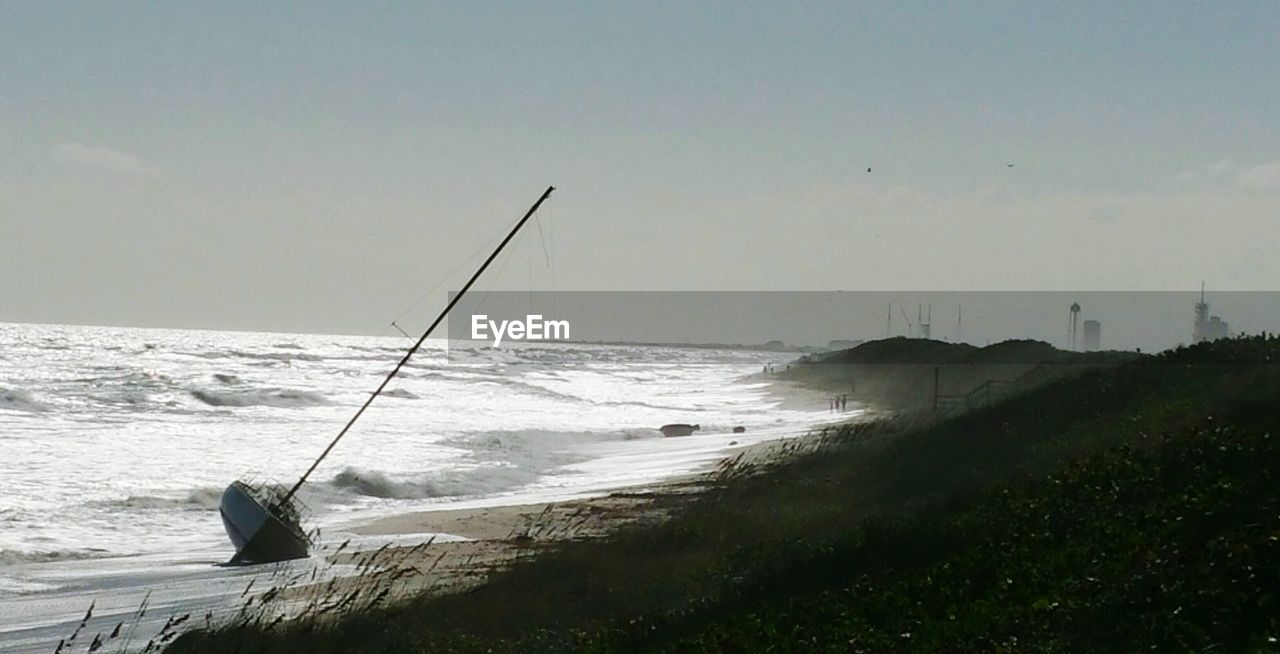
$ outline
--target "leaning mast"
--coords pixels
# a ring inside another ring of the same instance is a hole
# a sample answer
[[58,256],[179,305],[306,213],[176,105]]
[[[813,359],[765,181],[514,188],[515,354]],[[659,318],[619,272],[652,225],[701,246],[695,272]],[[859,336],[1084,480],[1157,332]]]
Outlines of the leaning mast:
[[555,189],[550,185],[494,250],[418,339],[408,350],[401,359],[319,456],[286,494],[280,499],[279,504],[287,503],[294,496],[310,475],[351,428],[373,402],[420,348],[437,327],[483,273],[532,216]]
[[219,511],[228,535],[237,550],[230,563],[266,563],[306,557],[309,553],[310,539],[301,529],[300,517],[292,500],[309,477],[442,322],[448,314],[535,213],[555,189],[548,187],[410,348],[293,486],[286,492],[281,493],[236,480],[224,492],[220,502]]

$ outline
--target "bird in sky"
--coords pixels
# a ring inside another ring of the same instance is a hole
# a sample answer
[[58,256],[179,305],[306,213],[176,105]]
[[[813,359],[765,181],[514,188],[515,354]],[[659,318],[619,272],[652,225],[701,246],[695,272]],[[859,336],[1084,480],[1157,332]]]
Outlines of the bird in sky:
[[872,168],[870,167],[868,167],[866,171],[868,173],[872,172]]
[[1013,163],[1008,163],[1007,166],[1008,168],[1012,168],[1016,165]]

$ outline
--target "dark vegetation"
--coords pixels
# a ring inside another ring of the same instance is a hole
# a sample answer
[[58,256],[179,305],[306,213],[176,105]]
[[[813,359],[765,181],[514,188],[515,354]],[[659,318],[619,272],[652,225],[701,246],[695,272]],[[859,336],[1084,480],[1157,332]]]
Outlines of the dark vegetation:
[[945,411],[974,408],[1011,394],[1022,392],[1046,382],[1068,377],[1097,368],[1135,360],[1141,357],[1139,353],[1121,351],[1077,352],[1059,350],[1045,342],[1030,340],[1010,340],[983,347],[930,340],[896,337],[864,343],[851,349],[805,356],[780,374],[784,378],[837,394],[849,394],[854,401],[881,407],[890,407],[899,412],[933,411],[935,390],[940,397],[939,408]]
[[1271,651],[1280,632],[1280,339],[1248,338],[1197,346],[1051,381],[995,405],[930,425],[898,421],[830,430],[815,447],[765,467],[726,465],[717,484],[699,496],[669,499],[673,517],[659,524],[626,529],[604,539],[570,543],[522,561],[467,595],[421,598],[352,613],[337,623],[306,619],[267,625],[238,625],[184,635],[170,651],[225,652],[298,651],[312,652],[813,651]]

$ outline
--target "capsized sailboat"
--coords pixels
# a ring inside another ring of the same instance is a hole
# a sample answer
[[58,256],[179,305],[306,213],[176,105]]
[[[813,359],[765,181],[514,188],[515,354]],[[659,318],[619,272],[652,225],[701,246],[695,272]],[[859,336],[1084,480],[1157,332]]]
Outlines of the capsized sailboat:
[[548,187],[425,331],[301,477],[291,488],[238,480],[229,485],[222,495],[219,510],[225,529],[237,551],[228,563],[235,564],[268,563],[308,557],[311,541],[301,524],[303,511],[295,496],[306,480],[421,346],[452,309],[555,189]]
[[301,512],[296,500],[281,501],[288,489],[273,485],[255,485],[239,479],[226,488],[222,496],[219,509],[225,529],[236,549],[230,563],[235,564],[262,563],[304,558],[309,555],[310,539],[301,527]]

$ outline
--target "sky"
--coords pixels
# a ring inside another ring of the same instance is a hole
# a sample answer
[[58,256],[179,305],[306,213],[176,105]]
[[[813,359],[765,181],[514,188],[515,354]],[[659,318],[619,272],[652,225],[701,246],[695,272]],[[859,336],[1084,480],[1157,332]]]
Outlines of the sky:
[[491,246],[549,184],[558,188],[537,219],[479,285],[479,290],[1192,290],[1275,290],[1280,278],[1280,4],[1273,2],[587,3],[2,3],[0,14],[0,320],[382,334],[393,317],[410,329],[423,327]]

